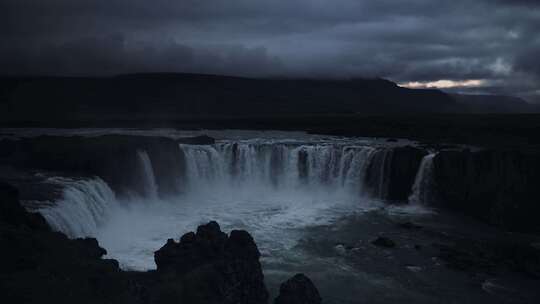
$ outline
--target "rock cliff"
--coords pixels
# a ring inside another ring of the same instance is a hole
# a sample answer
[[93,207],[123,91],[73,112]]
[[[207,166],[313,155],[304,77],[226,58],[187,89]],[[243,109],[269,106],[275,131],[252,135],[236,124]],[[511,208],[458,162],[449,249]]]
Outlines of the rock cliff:
[[179,186],[185,164],[178,144],[214,144],[214,139],[207,136],[192,137],[175,140],[163,137],[136,136],[126,135],[104,135],[94,137],[72,136],[41,136],[16,140],[8,139],[0,140],[0,163],[27,169],[38,169],[82,176],[100,176],[119,193],[129,192],[135,189],[143,189],[142,183],[144,172],[138,152],[146,152],[152,163],[159,194],[164,195],[180,191]]
[[540,211],[540,154],[532,152],[486,150],[476,151],[465,150],[463,151],[442,151],[437,154],[434,160],[434,180],[437,198],[439,205],[477,218],[489,223],[512,231],[535,232],[540,232],[540,223],[537,218]]

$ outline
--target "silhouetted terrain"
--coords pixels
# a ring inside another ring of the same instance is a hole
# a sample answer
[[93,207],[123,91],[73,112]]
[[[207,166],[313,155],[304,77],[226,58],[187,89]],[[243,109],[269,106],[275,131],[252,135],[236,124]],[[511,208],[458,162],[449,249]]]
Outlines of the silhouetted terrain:
[[3,121],[37,121],[41,122],[73,120],[99,120],[138,117],[161,119],[171,119],[193,116],[221,115],[230,116],[266,115],[329,114],[359,113],[364,114],[399,113],[442,113],[463,111],[463,107],[450,96],[438,90],[414,90],[400,87],[390,81],[379,79],[324,80],[287,80],[253,79],[223,76],[184,74],[136,74],[107,78],[63,78],[57,77],[5,78],[0,81],[0,89]]
[[533,104],[529,103],[522,99],[517,97],[500,95],[476,95],[454,94],[452,96],[458,103],[466,108],[468,112],[473,113],[527,113],[540,112],[540,105]]
[[7,127],[167,127],[186,129],[264,129],[303,130],[315,133],[354,136],[383,137],[400,137],[440,143],[448,142],[483,145],[512,146],[537,146],[540,132],[540,116],[538,107],[515,97],[480,95],[450,95],[438,90],[422,90],[402,88],[389,81],[380,79],[325,80],[277,79],[254,79],[224,76],[189,74],[133,74],[107,78],[72,78],[50,77],[0,78],[0,126]]

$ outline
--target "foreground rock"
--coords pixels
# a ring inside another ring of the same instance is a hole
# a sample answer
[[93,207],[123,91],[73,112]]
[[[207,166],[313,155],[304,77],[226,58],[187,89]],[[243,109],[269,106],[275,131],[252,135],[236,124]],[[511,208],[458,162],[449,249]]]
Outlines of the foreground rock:
[[19,200],[19,194],[17,189],[8,184],[0,182],[0,223],[10,224],[15,226],[28,228],[36,230],[49,231],[49,227],[44,218],[39,214],[27,213],[23,206],[20,205]]
[[184,235],[178,243],[170,238],[162,248],[155,252],[155,259],[158,275],[165,277],[183,275],[190,279],[183,281],[191,288],[186,288],[178,296],[182,303],[202,303],[208,299],[212,303],[236,303],[255,304],[268,302],[268,293],[263,281],[264,277],[259,261],[260,253],[250,234],[245,231],[233,230],[229,236],[222,232],[217,222],[211,222],[205,225],[199,226],[196,233],[191,232]]
[[0,223],[0,282],[0,302],[5,303],[142,303],[133,288],[132,279],[128,274],[120,271],[115,260],[100,259],[107,251],[99,247],[96,239],[81,239],[71,240],[61,233],[52,232],[40,215],[27,213],[19,204],[17,191],[4,184],[0,188]]
[[274,304],[318,304],[322,303],[322,300],[317,289],[311,280],[303,274],[296,274],[296,275],[282,284],[281,283],[279,296],[275,299]]

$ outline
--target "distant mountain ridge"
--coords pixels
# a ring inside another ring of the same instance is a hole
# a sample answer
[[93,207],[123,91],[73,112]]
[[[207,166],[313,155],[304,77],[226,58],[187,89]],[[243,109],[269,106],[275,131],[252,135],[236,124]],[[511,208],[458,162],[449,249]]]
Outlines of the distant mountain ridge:
[[368,115],[393,114],[465,113],[486,108],[477,98],[473,98],[474,106],[467,104],[468,97],[461,95],[450,95],[436,89],[411,89],[400,87],[391,81],[379,79],[320,80],[312,79],[261,79],[214,75],[161,73],[119,75],[112,77],[0,77],[0,121],[5,123],[23,121],[43,122],[52,121],[97,121],[123,119],[154,119],[172,120],[184,117],[206,117],[225,116],[229,117],[331,114],[364,114]]

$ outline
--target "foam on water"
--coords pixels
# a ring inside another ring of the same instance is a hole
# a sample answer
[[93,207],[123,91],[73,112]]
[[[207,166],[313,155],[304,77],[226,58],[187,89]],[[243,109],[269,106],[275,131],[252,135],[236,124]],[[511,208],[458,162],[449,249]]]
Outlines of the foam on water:
[[310,192],[300,191],[271,191],[243,189],[221,190],[209,189],[207,196],[200,193],[192,193],[167,201],[131,203],[123,209],[113,213],[105,224],[100,227],[95,235],[103,246],[108,250],[109,256],[118,259],[124,268],[141,270],[154,268],[153,252],[162,246],[167,238],[179,238],[182,234],[193,230],[200,224],[213,220],[218,221],[225,232],[234,229],[246,229],[253,235],[264,257],[273,257],[278,258],[280,254],[292,248],[300,238],[301,230],[309,226],[329,224],[343,215],[379,208],[381,206],[374,202],[367,202],[364,206],[355,200],[314,190]]

